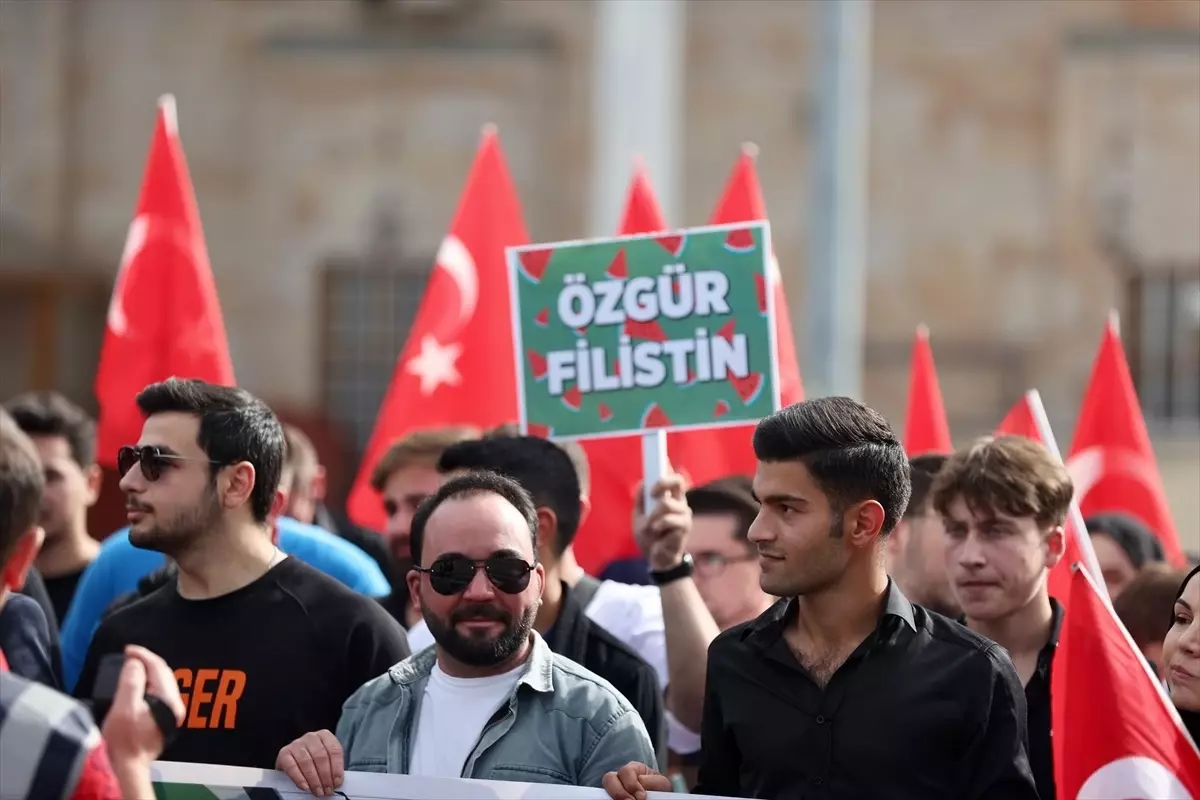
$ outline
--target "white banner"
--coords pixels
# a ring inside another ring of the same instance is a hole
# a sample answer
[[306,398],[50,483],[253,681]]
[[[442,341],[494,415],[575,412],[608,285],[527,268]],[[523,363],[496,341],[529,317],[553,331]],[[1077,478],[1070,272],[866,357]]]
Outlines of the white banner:
[[[607,793],[597,788],[482,780],[435,778],[373,773],[346,772],[342,786],[332,796],[346,800],[607,800]],[[237,767],[159,761],[152,765],[152,778],[159,800],[182,798],[194,800],[298,800],[314,797],[310,792],[301,792],[283,772]],[[720,800],[708,796],[651,792],[647,800]]]

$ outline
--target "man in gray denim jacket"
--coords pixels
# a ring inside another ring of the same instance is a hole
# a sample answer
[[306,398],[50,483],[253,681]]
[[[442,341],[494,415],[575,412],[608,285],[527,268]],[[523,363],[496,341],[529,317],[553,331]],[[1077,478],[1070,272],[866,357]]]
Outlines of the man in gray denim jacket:
[[644,724],[629,702],[602,678],[552,651],[533,628],[545,580],[543,568],[535,559],[538,514],[528,493],[512,480],[488,472],[474,472],[450,480],[416,513],[410,530],[415,568],[409,575],[410,590],[437,642],[359,688],[346,702],[335,735],[326,730],[307,734],[280,751],[277,764],[301,789],[325,796],[341,785],[343,770],[601,787],[603,776],[631,761],[655,764],[655,751]]

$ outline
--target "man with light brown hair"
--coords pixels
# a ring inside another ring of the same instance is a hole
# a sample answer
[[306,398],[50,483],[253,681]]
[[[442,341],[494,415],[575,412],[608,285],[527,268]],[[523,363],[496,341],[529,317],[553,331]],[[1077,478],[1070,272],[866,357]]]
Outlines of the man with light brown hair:
[[385,609],[407,629],[420,620],[422,616],[414,610],[408,596],[406,577],[412,565],[410,546],[410,531],[412,520],[421,502],[438,491],[444,479],[437,469],[438,461],[443,451],[452,444],[479,438],[482,431],[472,426],[447,426],[413,431],[393,442],[374,467],[370,483],[371,487],[380,494],[387,520],[383,533],[389,550],[390,564],[388,574],[392,584],[393,594],[379,600]]
[[1064,525],[1075,488],[1063,463],[1041,444],[1020,436],[985,437],[951,456],[937,473],[932,490],[933,507],[942,516],[946,535],[945,565],[966,626],[1006,648],[1024,685],[1026,693],[1030,765],[1041,800],[1054,800],[1055,792],[1050,733],[1050,674],[1062,620],[1062,608],[1048,593],[1047,575],[1063,555]]

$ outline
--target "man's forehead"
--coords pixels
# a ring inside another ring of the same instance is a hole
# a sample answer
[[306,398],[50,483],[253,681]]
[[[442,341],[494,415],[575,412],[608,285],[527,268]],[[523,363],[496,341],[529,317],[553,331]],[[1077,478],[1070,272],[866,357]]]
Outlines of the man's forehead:
[[70,444],[64,436],[56,435],[44,435],[34,434],[29,437],[33,443],[40,460],[44,463],[55,461],[72,459]]
[[947,508],[949,518],[959,521],[972,522],[976,524],[997,523],[1019,523],[1019,518],[994,508],[970,504],[965,498],[958,496]]
[[752,482],[753,493],[761,501],[792,496],[799,498],[813,494],[815,487],[811,474],[805,465],[799,461],[789,461],[785,462],[759,462]]
[[164,446],[181,453],[187,450],[198,450],[199,418],[193,415],[177,412],[166,412],[148,417],[144,423],[141,436],[138,443],[143,446],[148,445]]
[[393,497],[403,497],[413,495],[423,495],[432,494],[440,485],[442,481],[441,475],[432,464],[408,464],[394,471],[384,483],[384,494]]
[[498,550],[508,549],[531,555],[532,543],[528,525],[519,511],[498,494],[480,493],[450,498],[437,507],[427,520],[425,541],[430,553],[455,551],[478,557],[485,557]]

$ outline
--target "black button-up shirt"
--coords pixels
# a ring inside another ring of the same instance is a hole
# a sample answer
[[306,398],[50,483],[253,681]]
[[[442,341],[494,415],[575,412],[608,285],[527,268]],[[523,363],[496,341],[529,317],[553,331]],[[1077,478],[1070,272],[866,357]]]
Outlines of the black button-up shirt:
[[885,607],[876,630],[856,649],[822,689],[800,665],[784,639],[784,630],[797,614],[797,600],[782,600],[758,618],[723,632],[710,646],[702,733],[703,747],[696,793],[776,800],[876,800],[1038,800],[1026,751],[1026,707],[1021,682],[1009,657],[999,646],[952,621],[910,603],[890,582]]
[[1051,730],[1051,674],[1053,658],[1058,644],[1063,616],[1063,607],[1051,597],[1052,615],[1052,627],[1049,640],[1039,652],[1035,670],[1025,687],[1027,711],[1030,766],[1037,785],[1040,800],[1056,800]]

